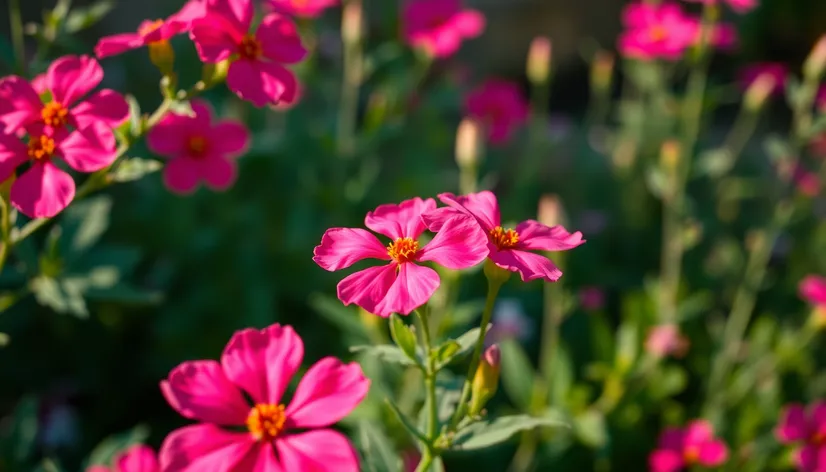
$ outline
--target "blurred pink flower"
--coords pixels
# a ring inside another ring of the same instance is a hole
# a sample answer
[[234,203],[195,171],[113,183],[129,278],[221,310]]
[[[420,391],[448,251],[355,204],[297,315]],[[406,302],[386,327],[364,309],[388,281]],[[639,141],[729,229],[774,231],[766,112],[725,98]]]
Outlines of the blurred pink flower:
[[584,287],[579,290],[579,298],[581,306],[586,310],[590,311],[594,311],[602,309],[605,303],[605,293],[600,287],[592,286]]
[[319,16],[327,9],[339,5],[340,0],[265,0],[268,6],[277,12],[304,18],[314,18]]
[[780,421],[775,431],[776,438],[783,444],[798,444],[802,446],[795,454],[795,461],[800,472],[821,472],[826,471],[826,402],[817,402],[810,406],[808,413],[802,404],[790,404],[785,407],[781,415]]
[[725,463],[728,458],[728,448],[724,442],[714,437],[712,426],[704,420],[696,420],[689,423],[684,429],[668,428],[661,434],[657,450],[649,455],[649,468],[651,472],[676,472],[687,469],[697,465],[708,467],[716,467]]
[[653,327],[649,332],[645,342],[645,348],[647,352],[656,357],[664,357],[669,356],[681,357],[685,354],[689,346],[689,342],[685,337],[680,334],[679,327],[673,324],[666,324]]
[[816,99],[815,103],[816,107],[820,113],[826,113],[826,85],[822,85],[817,92]]
[[338,298],[346,305],[354,303],[369,312],[386,318],[395,312],[405,316],[428,301],[441,282],[435,270],[416,263],[431,261],[450,269],[464,269],[478,264],[486,258],[486,237],[471,218],[460,215],[444,223],[431,241],[420,248],[418,240],[426,228],[421,215],[436,209],[436,202],[432,199],[423,200],[419,197],[397,204],[382,205],[366,215],[364,226],[391,239],[391,243],[386,247],[370,232],[357,228],[334,228],[326,230],[320,244],[315,248],[313,260],[325,270],[334,271],[344,269],[363,259],[377,259],[390,262],[388,264],[359,271],[343,279],[337,286]]
[[514,339],[520,342],[526,341],[530,333],[530,320],[524,312],[521,302],[517,299],[501,299],[495,304],[492,320],[492,325],[487,332],[485,340],[486,345],[493,345],[507,339]]
[[530,109],[519,85],[513,82],[497,79],[490,79],[469,93],[465,101],[465,110],[469,116],[476,119],[485,125],[487,129],[488,138],[492,144],[503,144],[510,140],[517,128],[525,123]]
[[156,454],[150,447],[143,445],[134,445],[114,460],[114,466],[110,468],[105,466],[98,465],[87,468],[85,472],[160,472],[160,468]]
[[219,362],[209,360],[187,361],[173,369],[160,386],[165,399],[179,414],[200,423],[175,430],[166,437],[158,454],[163,472],[202,471],[231,471],[246,472],[269,470],[330,470],[334,463],[336,471],[355,472],[359,470],[358,455],[346,437],[329,427],[349,414],[367,395],[370,383],[357,363],[344,364],[334,357],[325,357],[310,367],[299,383],[288,405],[282,399],[289,383],[300,367],[304,352],[303,342],[291,327],[275,324],[262,330],[248,329],[236,332],[227,345]]
[[[721,23],[716,25],[712,31],[709,43],[713,46],[721,49],[729,51],[733,49],[738,45],[739,39],[738,31],[734,25],[727,23]],[[694,44],[698,44],[701,39],[701,21],[694,19],[697,29]]]
[[684,51],[696,41],[697,35],[697,22],[685,16],[679,4],[667,2],[658,5],[640,2],[628,4],[623,11],[622,20],[626,30],[618,37],[618,48],[621,54],[627,57],[643,60],[652,60],[657,59],[676,60],[683,56]]
[[804,300],[816,307],[826,307],[826,278],[818,275],[807,275],[800,283],[798,288],[800,297]]
[[782,94],[785,89],[789,71],[788,67],[784,63],[768,62],[761,62],[752,64],[741,69],[738,75],[741,88],[745,90],[762,75],[765,75],[774,78],[774,83],[773,94]]
[[190,0],[181,10],[164,20],[145,20],[141,22],[136,32],[118,34],[104,37],[100,39],[95,47],[95,54],[99,59],[120,54],[130,50],[166,41],[179,34],[187,32],[190,28],[192,21],[203,16],[205,12],[204,0]]
[[171,113],[167,114],[147,135],[147,146],[155,153],[171,159],[164,168],[164,180],[168,188],[178,193],[189,193],[194,191],[200,181],[204,181],[206,185],[215,190],[225,190],[233,184],[237,175],[237,166],[234,160],[245,151],[249,144],[250,138],[249,132],[242,123],[228,120],[213,122],[211,110],[207,102],[197,100],[192,102],[193,116]]
[[447,226],[452,218],[458,214],[471,215],[488,236],[486,256],[499,267],[520,274],[523,281],[541,279],[551,282],[558,280],[562,275],[562,271],[550,261],[546,255],[529,251],[540,251],[545,252],[570,250],[584,243],[581,232],[570,233],[560,225],[549,227],[534,220],[528,220],[519,224],[513,229],[502,227],[499,206],[495,196],[490,190],[463,196],[458,196],[448,193],[439,194],[439,199],[449,206],[424,214],[424,219],[430,229],[438,232],[442,226]]
[[802,194],[809,197],[817,196],[820,191],[820,182],[817,174],[807,170],[802,166],[798,165],[795,169],[792,177],[798,191]]
[[402,27],[404,39],[410,46],[424,49],[430,55],[439,58],[445,58],[457,53],[463,39],[475,38],[480,35],[485,27],[485,18],[480,12],[470,9],[464,9],[461,0],[408,0],[403,9]]
[[735,12],[740,13],[745,13],[752,10],[758,6],[758,0],[685,0],[689,2],[709,4],[727,3]]
[[[10,76],[0,79],[0,125],[4,125],[6,132],[12,133],[26,126],[38,123],[58,130],[68,125],[77,128],[83,128],[94,123],[102,123],[111,128],[116,127],[125,122],[129,115],[129,108],[124,98],[118,93],[109,89],[100,90],[79,101],[100,83],[103,77],[103,71],[100,65],[95,59],[88,56],[64,56],[51,63],[44,77],[35,78],[38,88],[42,87],[46,90],[39,90],[23,78],[16,76]],[[51,93],[51,100],[44,104],[39,95],[47,91]]]
[[283,101],[293,102],[298,87],[295,75],[283,65],[300,62],[307,54],[295,25],[290,19],[277,13],[272,13],[265,16],[254,34],[249,32],[254,14],[252,0],[207,0],[207,15],[194,21],[190,33],[202,61],[209,63],[218,63],[228,59],[230,63],[226,79],[227,86],[238,96],[258,107]]

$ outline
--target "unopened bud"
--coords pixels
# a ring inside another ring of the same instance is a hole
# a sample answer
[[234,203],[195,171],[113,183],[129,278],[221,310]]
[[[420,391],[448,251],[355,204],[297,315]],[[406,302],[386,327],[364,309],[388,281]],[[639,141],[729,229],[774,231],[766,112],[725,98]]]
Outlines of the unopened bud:
[[669,171],[674,170],[680,162],[681,154],[681,150],[679,142],[675,140],[667,140],[662,145],[660,155],[660,163],[662,168]]
[[826,35],[823,35],[818,41],[810,54],[806,60],[804,66],[804,74],[807,79],[819,81],[826,68]]
[[559,225],[564,225],[566,219],[564,209],[559,197],[556,195],[546,194],[541,197],[539,201],[537,216],[538,221],[544,225],[551,227]]
[[224,81],[227,75],[230,63],[230,60],[225,60],[216,64],[209,63],[205,63],[202,69],[202,76],[201,80],[207,88]]
[[611,52],[600,50],[594,56],[591,68],[591,84],[593,88],[598,91],[605,91],[609,89],[611,85],[615,60],[615,56]]
[[150,60],[159,70],[161,74],[166,76],[172,74],[174,70],[175,55],[174,50],[168,41],[163,40],[151,43],[148,45]]
[[472,393],[469,411],[470,416],[478,416],[482,411],[485,405],[495,394],[497,390],[499,381],[501,358],[501,353],[498,345],[494,344],[483,353],[473,378],[472,387]]
[[763,73],[758,76],[748,87],[745,93],[744,102],[746,109],[753,111],[757,111],[760,109],[777,86],[776,79],[772,74]]
[[465,118],[460,123],[457,132],[455,153],[456,161],[460,168],[473,167],[478,165],[482,157],[483,149],[482,128],[479,122],[469,118]]
[[538,36],[531,41],[527,62],[527,76],[530,81],[535,84],[543,84],[547,82],[550,74],[552,51],[552,43],[550,39],[542,36]]
[[826,307],[820,306],[814,308],[810,314],[809,323],[813,329],[818,330],[816,331],[826,330]]
[[362,34],[363,10],[361,0],[351,0],[345,4],[342,14],[342,39],[345,44],[355,44],[361,41]]

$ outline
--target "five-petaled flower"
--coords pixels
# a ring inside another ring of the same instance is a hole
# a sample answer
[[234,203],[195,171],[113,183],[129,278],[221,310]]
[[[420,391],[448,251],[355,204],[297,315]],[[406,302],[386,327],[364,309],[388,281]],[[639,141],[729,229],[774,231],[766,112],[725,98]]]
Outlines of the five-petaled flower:
[[284,101],[293,102],[297,91],[297,80],[293,73],[282,65],[296,63],[302,60],[307,54],[294,23],[288,18],[277,13],[267,14],[253,35],[250,30],[254,14],[252,0],[207,0],[207,12],[204,17],[193,21],[190,35],[195,43],[201,60],[208,63],[217,63],[227,60],[231,61],[226,77],[227,87],[240,97],[259,107]]
[[678,472],[696,466],[714,467],[724,464],[728,457],[728,449],[724,442],[714,437],[711,424],[703,420],[695,420],[687,425],[686,429],[668,428],[660,435],[658,448],[649,457],[649,467],[652,472]]
[[528,220],[518,224],[515,228],[506,228],[502,226],[498,202],[494,194],[488,190],[465,196],[458,196],[448,193],[440,194],[439,199],[448,206],[425,214],[424,219],[431,231],[441,231],[443,226],[458,213],[472,217],[488,237],[487,250],[487,257],[500,268],[519,273],[523,281],[541,279],[552,282],[558,280],[562,275],[561,270],[543,254],[536,254],[530,251],[562,251],[572,249],[584,243],[581,232],[570,233],[560,225],[549,227],[534,220]]
[[819,472],[826,471],[826,402],[817,402],[811,405],[808,413],[802,404],[788,404],[782,412],[780,422],[774,434],[782,444],[800,444],[801,446],[795,453],[795,461],[799,471],[804,472]]
[[267,5],[274,11],[303,18],[314,18],[319,16],[327,9],[338,5],[341,0],[267,0]]
[[485,18],[480,12],[470,9],[463,9],[461,0],[410,0],[405,4],[403,12],[403,34],[407,43],[414,47],[421,48],[428,54],[434,57],[441,58],[449,57],[457,52],[463,40],[478,37],[485,28]]
[[685,16],[679,5],[667,2],[656,4],[644,2],[635,2],[627,5],[622,14],[622,21],[626,29],[618,38],[618,46],[620,53],[627,57],[643,60],[651,60],[658,59],[675,60],[679,59],[687,48],[697,41],[697,23]]
[[366,215],[365,224],[368,228],[389,238],[391,243],[386,247],[371,232],[356,228],[333,228],[326,231],[320,244],[315,248],[313,260],[321,267],[329,271],[341,270],[367,258],[389,261],[386,265],[364,269],[344,278],[337,286],[338,298],[346,305],[354,303],[369,312],[384,317],[394,313],[406,315],[427,302],[440,284],[440,279],[435,270],[419,264],[430,261],[450,269],[464,269],[479,264],[486,256],[486,238],[472,219],[459,215],[444,222],[439,231],[430,242],[420,247],[419,238],[426,229],[422,214],[435,210],[437,203],[432,199],[413,198],[397,205],[391,204],[382,205]]
[[468,115],[484,124],[489,141],[493,144],[503,144],[510,140],[515,132],[527,119],[529,112],[528,104],[519,85],[509,81],[498,79],[490,79],[469,93],[465,101],[465,110]]
[[199,471],[278,471],[329,470],[355,472],[359,470],[358,456],[347,438],[329,427],[349,414],[367,395],[370,383],[357,363],[345,364],[333,357],[325,357],[310,367],[299,383],[289,404],[284,401],[285,390],[300,366],[304,352],[303,342],[291,327],[275,324],[263,330],[247,329],[235,333],[225,348],[220,362],[205,360],[185,362],[175,368],[161,384],[161,389],[169,404],[184,417],[201,422],[174,431],[165,438],[159,454],[161,469],[166,472]]
[[247,147],[250,139],[249,133],[242,123],[228,120],[224,121],[212,122],[212,113],[208,103],[197,100],[192,102],[193,116],[171,113],[164,117],[148,134],[147,141],[149,147],[153,152],[171,159],[164,169],[164,181],[171,190],[180,193],[188,193],[194,191],[200,181],[204,181],[211,189],[224,190],[233,184],[237,174],[237,166],[235,160]]
[[130,448],[115,458],[112,468],[101,465],[95,465],[86,469],[86,472],[160,472],[160,468],[156,454],[150,447],[138,444]]

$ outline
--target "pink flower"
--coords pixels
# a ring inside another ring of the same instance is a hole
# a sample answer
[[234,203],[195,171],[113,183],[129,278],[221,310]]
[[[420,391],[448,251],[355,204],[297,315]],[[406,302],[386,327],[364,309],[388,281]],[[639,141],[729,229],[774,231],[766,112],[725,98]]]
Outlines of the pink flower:
[[820,113],[826,113],[826,85],[822,85],[817,92],[815,104],[817,109]]
[[806,170],[805,167],[798,165],[795,169],[792,178],[798,191],[805,196],[810,197],[816,197],[820,191],[820,182],[817,174]]
[[268,6],[277,12],[304,18],[314,18],[320,16],[325,9],[336,6],[340,3],[340,0],[267,0]]
[[504,80],[490,79],[475,89],[466,97],[465,106],[466,113],[471,117],[485,124],[490,142],[494,144],[503,144],[510,140],[517,128],[527,120],[529,109],[526,101],[518,84]]
[[402,27],[405,40],[410,46],[424,49],[429,55],[439,58],[445,58],[457,53],[462,40],[478,37],[485,28],[485,18],[480,12],[470,9],[463,9],[461,0],[410,0],[404,5]]
[[[724,0],[735,12],[740,13],[745,13],[757,7],[758,5],[758,0]],[[691,2],[709,4],[715,4],[722,3],[723,0],[685,0]]]
[[651,472],[677,472],[696,465],[708,467],[715,467],[724,464],[728,457],[728,449],[725,443],[714,437],[711,425],[703,420],[694,420],[684,429],[667,428],[660,436],[658,447],[649,457],[649,468]]
[[10,196],[11,202],[22,213],[32,218],[53,217],[65,208],[73,199],[75,192],[75,183],[68,173],[56,166],[55,162],[63,161],[76,171],[88,173],[98,171],[112,164],[117,156],[115,147],[116,143],[112,130],[101,122],[94,122],[86,127],[70,132],[65,129],[54,129],[37,124],[29,126],[28,144],[24,143],[17,135],[0,133],[0,181],[4,181],[13,175],[18,166],[28,162],[32,165],[12,183]]
[[182,115],[173,113],[168,114],[148,133],[147,140],[148,146],[153,152],[171,159],[164,169],[164,180],[167,186],[175,192],[183,194],[193,192],[201,180],[209,187],[216,190],[225,190],[234,183],[237,173],[236,158],[244,152],[250,141],[249,133],[242,123],[230,120],[213,122],[211,109],[207,103],[202,101],[192,101],[193,116]]
[[182,9],[165,20],[145,20],[141,22],[136,32],[119,34],[104,37],[99,40],[95,48],[95,55],[101,59],[111,56],[121,54],[127,51],[167,41],[177,35],[188,31],[193,20],[204,16],[205,12],[204,0],[190,0]]
[[678,326],[673,324],[666,324],[653,327],[649,332],[645,342],[645,348],[647,352],[654,356],[659,357],[673,356],[678,357],[684,356],[689,347],[689,343],[688,339],[681,335]]
[[697,25],[696,21],[686,17],[678,4],[666,2],[659,5],[639,2],[628,4],[623,11],[622,21],[626,29],[618,38],[618,47],[621,54],[627,57],[646,61],[658,59],[675,60],[681,58],[685,50],[697,40]]
[[158,462],[155,452],[147,446],[143,445],[137,445],[132,447],[115,459],[114,466],[110,468],[105,466],[98,465],[87,468],[85,472],[160,472],[160,468]]
[[826,402],[818,402],[810,406],[808,413],[802,405],[796,404],[787,405],[781,415],[780,421],[774,434],[782,444],[801,444],[801,448],[795,453],[795,458],[798,468],[801,472],[821,472],[826,471]]
[[579,295],[580,305],[586,310],[590,311],[594,311],[602,309],[605,303],[605,293],[601,288],[594,286],[580,288]]
[[129,108],[124,98],[114,90],[104,89],[89,95],[85,100],[79,101],[99,84],[103,77],[103,70],[96,60],[88,56],[65,56],[56,60],[49,66],[44,82],[40,79],[39,86],[45,85],[45,91],[50,92],[51,100],[44,104],[41,100],[39,91],[23,78],[16,76],[11,76],[0,79],[0,124],[5,125],[6,132],[14,132],[23,127],[38,123],[57,129],[67,126],[82,128],[94,123],[102,123],[111,128],[116,127],[125,122],[129,115]]
[[557,281],[563,273],[544,255],[534,253],[529,251],[562,251],[574,248],[584,243],[581,232],[570,233],[560,225],[549,227],[534,220],[528,220],[518,224],[514,229],[501,227],[500,209],[495,195],[488,190],[459,197],[449,193],[440,194],[439,199],[448,206],[425,214],[423,218],[431,230],[438,231],[458,213],[472,216],[488,237],[487,248],[487,257],[500,268],[519,273],[523,281],[542,279],[548,281]]
[[338,298],[346,305],[354,303],[368,312],[384,317],[394,313],[406,315],[428,301],[440,283],[440,278],[434,269],[417,264],[430,261],[451,269],[465,269],[480,263],[486,256],[486,239],[473,220],[466,217],[458,217],[446,222],[433,239],[421,248],[418,239],[426,229],[421,215],[437,208],[434,199],[423,200],[418,197],[398,204],[384,204],[366,215],[365,224],[368,228],[389,238],[392,242],[386,247],[370,232],[356,228],[333,228],[325,231],[320,245],[315,248],[313,260],[325,270],[334,271],[346,268],[363,259],[378,259],[390,262],[385,265],[361,270],[343,279],[337,286]]
[[345,364],[333,357],[325,357],[310,367],[299,383],[288,406],[282,397],[291,379],[300,367],[304,352],[303,342],[291,327],[275,324],[263,330],[247,329],[235,333],[225,348],[220,362],[203,360],[185,362],[171,371],[167,379],[161,382],[162,393],[171,406],[183,416],[200,423],[175,430],[166,437],[159,452],[161,468],[164,472],[233,471],[237,472],[327,470],[358,472],[358,456],[347,438],[329,427],[349,414],[367,395],[370,383],[357,363]]
[[[710,38],[708,41],[710,45],[727,51],[734,49],[738,45],[739,37],[736,27],[734,25],[726,23],[721,23],[715,25],[711,32]],[[696,23],[696,31],[694,43],[695,45],[700,43],[702,33],[701,22],[696,19],[691,20]]]
[[761,63],[755,63],[743,68],[739,73],[739,81],[742,89],[745,90],[762,75],[768,76],[773,79],[774,87],[771,91],[776,94],[782,94],[785,89],[789,72],[788,68],[785,64],[772,62],[765,62]]
[[227,85],[236,95],[258,107],[283,101],[293,102],[297,89],[297,80],[293,73],[281,64],[298,63],[308,54],[301,42],[296,26],[290,19],[276,13],[266,15],[254,34],[249,32],[254,14],[252,0],[207,0],[207,13],[205,17],[195,20],[190,33],[202,61],[209,63],[217,63],[227,60],[231,60],[226,79]]
[[818,275],[808,275],[799,283],[799,293],[801,298],[816,307],[822,307],[826,308],[826,278]]

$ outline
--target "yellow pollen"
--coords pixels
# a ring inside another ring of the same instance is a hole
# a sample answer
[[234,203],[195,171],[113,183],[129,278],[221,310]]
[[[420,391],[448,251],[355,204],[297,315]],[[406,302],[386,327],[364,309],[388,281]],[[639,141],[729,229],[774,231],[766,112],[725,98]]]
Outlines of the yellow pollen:
[[408,237],[406,238],[398,238],[387,247],[388,254],[391,258],[400,263],[409,262],[413,261],[419,249],[419,245],[417,241]]
[[283,431],[286,421],[285,410],[285,406],[281,404],[276,405],[270,404],[256,404],[251,410],[246,421],[246,424],[249,431],[256,440],[268,442],[271,441]]
[[149,22],[143,25],[138,29],[138,35],[144,36],[149,34],[155,31],[161,27],[164,23],[164,21],[160,19],[151,22]]
[[262,48],[260,43],[252,34],[246,34],[238,46],[238,53],[241,58],[246,59],[256,59],[260,57],[262,53]]
[[44,106],[41,112],[42,119],[45,124],[54,128],[58,128],[64,126],[68,120],[68,109],[58,102],[52,101]]
[[30,137],[28,145],[28,156],[35,160],[42,160],[50,158],[54,154],[55,148],[55,143],[53,139],[44,135],[37,137]]
[[665,40],[668,36],[668,31],[665,27],[658,25],[654,25],[656,26],[651,27],[649,31],[649,36],[652,41],[659,42]]
[[500,226],[498,226],[489,231],[489,235],[493,243],[500,249],[509,249],[515,247],[519,240],[519,235],[514,229],[506,229]]
[[190,155],[194,157],[201,157],[206,154],[208,143],[207,139],[204,136],[196,135],[189,138],[187,145],[188,150]]
[[699,449],[695,446],[689,446],[684,450],[683,457],[684,461],[689,465],[697,463],[699,456]]

